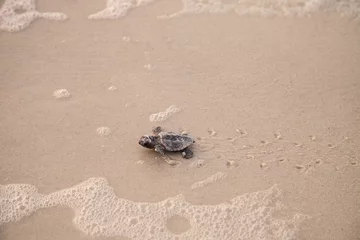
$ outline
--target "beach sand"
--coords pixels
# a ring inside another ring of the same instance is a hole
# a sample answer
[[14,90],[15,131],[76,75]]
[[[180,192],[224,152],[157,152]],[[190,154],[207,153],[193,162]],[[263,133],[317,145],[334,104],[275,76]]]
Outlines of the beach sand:
[[[20,32],[0,31],[0,201],[1,207],[0,240],[35,239],[129,239],[248,239],[315,239],[357,240],[360,236],[360,147],[360,81],[360,31],[358,18],[340,17],[340,12],[316,12],[309,16],[239,16],[232,12],[220,14],[189,14],[168,19],[156,19],[159,15],[175,13],[183,7],[181,1],[159,1],[134,9],[120,19],[96,20],[87,18],[105,7],[105,1],[37,1],[38,12],[62,12],[69,18],[64,21],[37,19]],[[162,160],[157,153],[141,147],[137,142],[142,135],[150,133],[154,125],[161,125],[165,130],[178,131],[181,127],[195,137],[194,159],[182,159],[180,154],[169,154],[183,163],[172,167]],[[112,215],[115,210],[106,200],[98,209],[111,215],[115,222],[110,226],[95,214],[97,231],[83,227],[91,220],[80,218],[100,200],[84,193],[71,197],[60,191],[84,182],[88,189],[86,181],[95,177],[102,187],[111,186],[118,198],[106,192],[122,213]],[[43,195],[30,204],[13,202],[16,191],[22,196],[29,196],[16,184],[31,184]],[[150,122],[149,115],[164,111],[173,105],[181,109],[162,122]],[[141,225],[142,217],[138,219],[141,229],[131,225],[132,213],[144,217],[144,224],[165,224],[168,228],[154,228],[153,233]],[[229,204],[230,218],[211,219],[218,209],[224,209],[223,203]],[[163,200],[183,194],[188,204],[174,199],[174,207],[169,210]],[[141,208],[141,203],[149,209],[138,214],[126,209]],[[180,214],[184,216],[169,220],[161,218]],[[28,213],[19,213],[22,204],[28,209]],[[233,235],[221,230],[233,228]],[[82,204],[85,198],[90,201],[86,208]],[[212,234],[212,230],[220,232],[219,236]]]

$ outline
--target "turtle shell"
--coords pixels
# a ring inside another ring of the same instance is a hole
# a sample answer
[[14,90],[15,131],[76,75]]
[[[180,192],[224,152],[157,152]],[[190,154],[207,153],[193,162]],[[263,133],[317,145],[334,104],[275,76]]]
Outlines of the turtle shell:
[[160,134],[159,132],[160,141],[164,148],[168,151],[180,151],[184,149],[194,143],[194,139],[187,135],[183,135],[171,132],[161,132]]

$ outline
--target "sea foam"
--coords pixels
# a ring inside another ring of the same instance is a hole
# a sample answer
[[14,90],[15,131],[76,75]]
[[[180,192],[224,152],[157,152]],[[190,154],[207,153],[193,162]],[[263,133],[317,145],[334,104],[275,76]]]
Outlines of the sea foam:
[[[182,194],[155,203],[141,202],[135,202],[117,197],[105,178],[91,178],[75,186],[46,195],[39,193],[35,186],[26,184],[18,184],[0,185],[0,224],[18,221],[40,209],[62,205],[73,209],[74,213],[73,223],[77,229],[90,236],[101,236],[106,237],[121,236],[136,240],[153,239],[226,239],[230,240],[234,239],[283,239],[296,239],[300,223],[308,217],[297,213],[287,219],[274,217],[275,212],[284,208],[280,200],[281,193],[277,185],[263,191],[249,193],[235,197],[226,203],[215,205],[194,205],[186,201]],[[172,232],[167,228],[167,221],[177,215],[190,221],[190,229],[180,235]]]
[[159,16],[159,18],[171,18],[180,16],[186,14],[213,13],[221,13],[234,12],[239,15],[255,15],[264,17],[273,16],[305,16],[315,12],[328,11],[338,12],[344,15],[348,15],[357,17],[360,13],[360,1],[356,0],[263,0],[259,1],[249,0],[243,0],[233,1],[229,3],[225,3],[221,0],[209,0],[205,1],[201,0],[182,0],[182,9],[179,11],[171,14]]
[[[255,15],[264,17],[273,16],[305,16],[316,12],[329,11],[338,12],[343,15],[348,15],[354,17],[360,16],[360,1],[356,0],[263,0],[259,1],[249,0],[237,0],[232,1],[214,0],[178,0],[182,2],[182,7],[180,10],[170,14],[164,14],[157,17],[161,19],[172,18],[188,14],[198,14],[202,13],[221,14],[231,12],[233,12],[241,16],[244,15]],[[88,19],[117,19],[126,16],[130,9],[134,9],[138,7],[143,6],[157,0],[107,0],[105,9],[89,16]]]
[[14,32],[22,30],[30,25],[30,23],[36,19],[41,18],[51,20],[66,20],[68,16],[63,13],[57,12],[47,12],[43,13],[36,11],[35,0],[6,0],[0,10],[0,29],[5,31]]
[[[318,12],[336,12],[344,16],[348,16],[354,18],[359,18],[360,14],[360,1],[356,0],[263,0],[259,1],[249,0],[226,1],[220,0],[177,0],[182,2],[182,6],[179,10],[169,14],[163,14],[157,17],[160,19],[174,18],[188,14],[193,14],[208,13],[215,14],[234,13],[240,16],[247,15],[251,15],[264,17],[273,16],[279,16],[283,17],[292,16],[306,16]],[[41,18],[51,20],[65,20],[69,17],[63,13],[57,12],[47,12],[41,13],[36,10],[35,0],[6,0],[0,10],[0,30],[8,31],[12,32],[19,31],[27,27],[36,19]],[[129,10],[143,6],[153,2],[157,2],[157,0],[107,0],[104,9],[88,16],[88,19],[96,20],[107,19],[117,19],[126,16]]]
[[150,122],[161,122],[165,121],[175,114],[181,111],[181,109],[175,105],[170,105],[165,111],[151,114],[149,117]]
[[98,20],[103,19],[117,19],[126,15],[129,10],[149,3],[154,1],[156,0],[107,0],[105,9],[102,10],[89,16],[88,19]]

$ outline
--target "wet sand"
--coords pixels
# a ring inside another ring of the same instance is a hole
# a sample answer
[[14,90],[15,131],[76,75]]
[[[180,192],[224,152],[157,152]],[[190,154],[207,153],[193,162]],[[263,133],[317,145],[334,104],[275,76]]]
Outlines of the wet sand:
[[[177,2],[160,2],[136,9],[123,19],[99,21],[86,19],[89,15],[103,8],[103,3],[88,4],[84,1],[51,4],[40,1],[37,10],[45,12],[65,12],[70,18],[66,21],[35,20],[28,28],[16,33],[0,32],[1,60],[0,115],[0,184],[30,184],[36,186],[40,193],[47,194],[76,185],[92,177],[106,178],[119,198],[139,202],[158,202],[182,193],[191,204],[220,204],[243,194],[267,190],[276,184],[282,193],[281,202],[288,208],[279,212],[279,218],[291,218],[296,212],[310,217],[300,224],[296,239],[356,239],[360,236],[359,175],[359,124],[360,30],[358,21],[331,14],[318,14],[300,18],[240,16],[231,13],[191,15],[160,21],[156,16],[177,11],[182,5]],[[74,213],[69,207],[58,207],[40,210],[17,222],[0,224],[0,239],[92,239],[77,228],[72,221]],[[173,167],[160,160],[157,153],[144,149],[137,143],[141,135],[150,134],[153,124],[159,124],[167,130],[178,131],[181,126],[198,139],[193,147],[195,159],[185,160],[178,154],[170,155],[183,163]],[[151,114],[163,111],[172,105],[178,106],[181,110],[163,122],[155,123],[148,121]],[[225,177],[196,188],[190,188],[194,184],[204,180],[219,172],[227,173]],[[58,99],[52,95],[57,89],[67,89],[71,96]],[[109,134],[102,135],[96,130],[100,127],[108,127]],[[179,220],[174,227],[181,228],[186,224]],[[216,130],[216,135],[209,136],[208,129]],[[201,167],[193,163],[202,160]],[[114,239],[124,239],[117,235]]]

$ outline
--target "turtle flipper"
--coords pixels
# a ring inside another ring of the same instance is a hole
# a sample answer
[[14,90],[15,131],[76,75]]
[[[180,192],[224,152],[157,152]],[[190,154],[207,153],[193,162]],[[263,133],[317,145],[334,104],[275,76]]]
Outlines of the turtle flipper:
[[166,161],[169,165],[173,166],[177,165],[181,163],[180,161],[174,160],[169,157],[165,155],[165,151],[164,147],[160,145],[156,145],[155,147],[155,151],[159,153],[160,153],[161,156],[164,161]]
[[162,155],[163,156],[165,156],[165,148],[164,147],[160,145],[156,145],[155,147],[155,151]]
[[179,129],[179,133],[182,135],[183,135],[187,136],[188,134],[188,133],[184,128],[180,127]]
[[191,149],[189,147],[185,148],[182,152],[182,157],[186,159],[189,159],[193,157],[193,153]]
[[158,135],[159,133],[163,131],[161,127],[159,126],[155,126],[157,127],[153,127],[152,131],[154,135]]

